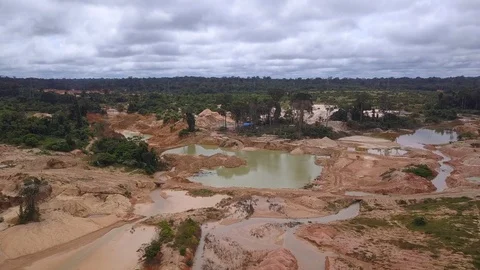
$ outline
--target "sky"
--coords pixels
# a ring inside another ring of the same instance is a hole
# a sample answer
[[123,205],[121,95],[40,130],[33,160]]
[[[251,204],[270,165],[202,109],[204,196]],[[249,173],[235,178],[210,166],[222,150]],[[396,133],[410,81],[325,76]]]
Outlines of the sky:
[[323,77],[419,77],[480,76],[480,0],[200,0],[0,0],[0,76],[62,78],[203,76],[210,77],[235,76],[270,76],[274,78]]

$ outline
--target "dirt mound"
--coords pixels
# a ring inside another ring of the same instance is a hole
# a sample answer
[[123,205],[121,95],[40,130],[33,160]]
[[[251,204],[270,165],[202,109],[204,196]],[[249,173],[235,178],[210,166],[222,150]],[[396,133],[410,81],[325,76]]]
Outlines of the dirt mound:
[[436,155],[423,156],[413,158],[374,156],[363,153],[356,153],[344,152],[337,156],[333,156],[325,162],[321,176],[316,182],[321,190],[334,192],[355,191],[361,191],[371,193],[406,194],[429,192],[436,190],[434,185],[428,180],[415,175],[409,174],[402,172],[403,169],[411,164],[425,164],[431,168],[437,168],[438,166]]
[[34,117],[43,119],[44,118],[52,118],[52,114],[46,113],[36,113],[32,115]]
[[236,122],[232,119],[227,115],[228,116],[226,118],[218,113],[219,112],[214,112],[209,109],[206,109],[203,111],[197,116],[196,121],[196,125],[199,127],[207,129],[216,129],[220,127],[225,125],[225,120],[228,127],[228,125],[232,125]]
[[220,142],[219,146],[222,147],[228,148],[241,149],[245,146],[244,145],[241,141],[235,139],[227,138],[226,139]]
[[46,165],[46,169],[57,169],[66,168],[67,166],[67,164],[63,161],[53,158],[52,158],[48,160]]
[[257,265],[253,267],[247,267],[248,270],[297,270],[298,268],[297,261],[292,253],[286,249],[283,248],[275,250],[269,252],[264,256],[262,261]]
[[302,155],[304,154],[304,150],[303,152],[302,148],[298,147],[299,148],[296,148],[289,153],[292,155]]

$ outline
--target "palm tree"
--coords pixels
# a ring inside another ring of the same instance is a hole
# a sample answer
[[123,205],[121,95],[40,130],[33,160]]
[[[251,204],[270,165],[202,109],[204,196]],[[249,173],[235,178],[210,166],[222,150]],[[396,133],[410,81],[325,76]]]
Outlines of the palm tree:
[[301,131],[304,123],[304,111],[306,111],[310,113],[312,113],[313,109],[313,99],[311,95],[306,93],[297,93],[292,96],[291,101],[291,105],[292,109],[296,111],[296,115],[298,116],[298,124],[297,126],[299,131]]

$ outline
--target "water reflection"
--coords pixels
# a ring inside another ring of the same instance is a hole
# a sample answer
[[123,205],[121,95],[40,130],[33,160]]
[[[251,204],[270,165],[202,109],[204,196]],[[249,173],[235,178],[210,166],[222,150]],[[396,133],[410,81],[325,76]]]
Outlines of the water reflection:
[[444,130],[418,129],[412,134],[408,134],[399,136],[396,140],[396,142],[403,146],[406,146],[416,148],[424,148],[424,145],[429,144],[438,145],[456,141],[458,140],[458,136],[456,132],[451,130]]
[[228,150],[214,146],[192,145],[169,150],[163,153],[199,155],[205,155],[209,156],[219,153],[230,155],[235,155],[247,161],[247,165],[235,168],[225,168],[221,167],[214,170],[204,171],[207,172],[192,177],[189,179],[211,186],[221,187],[230,186],[266,188],[300,188],[314,179],[321,174],[322,167],[315,164],[315,156],[311,155],[291,155],[285,152],[264,150],[250,151],[246,151]]

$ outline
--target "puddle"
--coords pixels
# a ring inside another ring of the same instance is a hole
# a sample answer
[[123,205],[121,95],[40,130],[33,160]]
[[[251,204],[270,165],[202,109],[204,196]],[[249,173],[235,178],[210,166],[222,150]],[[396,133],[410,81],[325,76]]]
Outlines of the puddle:
[[[203,255],[206,235],[211,234],[217,237],[227,237],[249,250],[271,250],[283,247],[291,251],[296,258],[300,269],[313,270],[324,269],[326,255],[309,243],[298,238],[294,234],[298,225],[306,223],[326,223],[330,222],[350,219],[355,217],[359,214],[360,206],[356,203],[340,211],[336,214],[328,216],[315,218],[285,219],[287,218],[252,218],[236,223],[229,225],[220,225],[216,223],[203,224],[202,229],[202,236],[199,243],[194,261],[193,269],[202,269],[204,259]],[[253,227],[268,224],[276,224],[285,226],[285,222],[293,225],[286,226],[283,241],[278,241],[278,237],[271,237],[271,239],[260,239],[253,236],[249,233]]]
[[369,193],[358,191],[346,191],[345,194],[347,196],[366,196],[377,195],[375,194]]
[[[164,213],[176,213],[186,211],[192,209],[202,208],[207,207],[213,207],[223,199],[228,197],[227,195],[223,195],[217,194],[210,197],[193,197],[186,195],[188,191],[181,191],[167,190],[163,191],[158,189],[151,192],[150,196],[154,202],[149,204],[139,204],[135,205],[135,213],[139,215],[147,216],[151,216]],[[166,198],[162,197],[162,191],[165,197],[166,194]]]
[[408,153],[408,151],[401,149],[397,148],[393,148],[393,149],[388,148],[386,149],[369,149],[366,151],[370,154],[385,156],[402,156]]
[[141,139],[141,140],[146,142],[147,141],[153,136],[151,135],[145,134],[141,134],[143,133],[127,130],[121,130],[123,131],[119,131],[124,137],[128,139],[137,137]]
[[405,147],[408,147],[424,149],[424,145],[429,144],[435,145],[446,144],[452,142],[458,141],[458,136],[456,132],[451,130],[447,130],[437,131],[429,129],[418,129],[412,134],[407,134],[399,136],[396,140],[397,143]]
[[467,179],[467,180],[475,183],[479,183],[480,185],[480,177],[469,177],[465,179]]
[[[155,227],[151,226],[140,225],[141,220],[137,222],[124,225],[118,228],[113,229],[104,235],[92,242],[72,250],[61,252],[37,261],[25,269],[38,270],[56,270],[73,269],[80,270],[103,269],[117,269],[124,270],[141,269],[138,264],[139,260],[139,254],[137,251],[142,245],[151,241],[154,236],[156,231]],[[215,195],[211,197],[193,197],[186,195],[186,191],[179,191],[167,190],[163,191],[166,196],[163,198],[160,190],[153,190],[150,196],[154,202],[151,204],[140,204],[135,206],[135,214],[149,216],[164,213],[173,213],[182,212],[191,209],[214,206],[222,199],[229,196],[221,195]]]
[[212,170],[205,170],[199,174],[189,178],[191,181],[198,182],[208,186],[221,187],[243,187],[266,188],[300,188],[309,183],[321,174],[322,167],[315,164],[315,155],[292,155],[286,152],[265,150],[249,151],[228,150],[214,146],[190,145],[182,147],[168,150],[163,153],[198,155],[205,155],[209,156],[214,154],[221,153],[228,155],[234,155],[247,161],[247,165],[235,168],[228,168],[222,167]]

